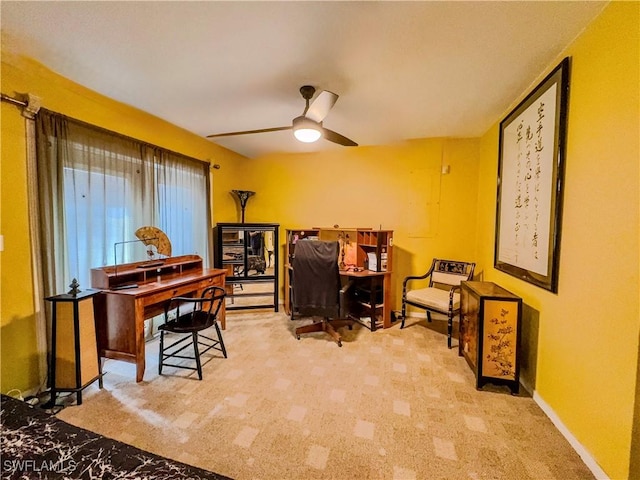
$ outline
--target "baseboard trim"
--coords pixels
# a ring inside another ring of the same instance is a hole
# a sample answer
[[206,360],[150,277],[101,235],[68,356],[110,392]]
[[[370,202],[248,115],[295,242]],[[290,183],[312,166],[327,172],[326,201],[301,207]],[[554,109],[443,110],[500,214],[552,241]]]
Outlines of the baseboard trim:
[[554,411],[542,398],[535,390],[533,393],[533,399],[536,403],[543,411],[582,459],[589,469],[598,480],[611,480],[609,476],[605,473],[588,451],[575,437],[560,419]]

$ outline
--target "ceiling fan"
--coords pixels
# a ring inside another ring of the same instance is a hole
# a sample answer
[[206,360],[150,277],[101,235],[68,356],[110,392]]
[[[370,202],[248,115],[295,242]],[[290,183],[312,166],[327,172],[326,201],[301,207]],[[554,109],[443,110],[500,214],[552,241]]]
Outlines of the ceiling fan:
[[293,119],[292,125],[262,129],[224,133],[208,135],[207,138],[211,138],[288,130],[292,129],[296,138],[303,142],[309,143],[317,141],[320,137],[337,144],[345,146],[357,146],[358,144],[350,139],[336,132],[323,127],[322,123],[324,119],[337,100],[339,95],[325,90],[320,92],[313,102],[309,103],[316,90],[313,86],[305,85],[300,88],[300,92],[306,103],[305,109],[301,115]]

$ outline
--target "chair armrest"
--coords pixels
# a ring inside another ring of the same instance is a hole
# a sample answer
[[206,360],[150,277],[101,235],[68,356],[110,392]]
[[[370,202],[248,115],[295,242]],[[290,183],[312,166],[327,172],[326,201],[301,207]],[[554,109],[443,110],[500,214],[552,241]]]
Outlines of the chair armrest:
[[408,276],[404,278],[403,283],[403,292],[406,292],[407,285],[410,281],[415,280],[422,280],[426,279],[430,277],[433,271],[433,264],[430,269],[424,274],[422,275]]
[[349,280],[346,285],[343,286],[340,290],[340,295],[341,297],[345,295],[352,287],[354,285],[354,281],[353,280]]
[[461,290],[461,288],[459,285],[455,285],[451,287],[449,291],[449,309],[452,310],[453,308],[453,298],[456,291],[457,290]]
[[[181,305],[186,303],[197,304],[201,304],[222,299],[226,296],[226,292],[223,288],[216,286],[209,286],[203,292],[203,297],[185,297],[179,296],[170,298],[165,304],[164,311],[165,309],[165,319],[168,315],[168,312],[173,308],[177,308],[179,314],[179,309]],[[210,297],[206,297],[206,292],[215,291],[214,295]]]
[[453,297],[456,290],[460,290],[462,288],[458,285],[453,285],[455,286],[452,286],[449,292],[450,305],[451,304],[453,303]]
[[173,297],[169,300],[172,302],[174,301],[179,302],[189,302],[196,303],[205,301],[209,301],[209,299],[205,299],[198,297]]
[[431,273],[432,272],[427,272],[426,274],[419,276],[408,276],[404,278],[403,283],[404,284],[412,280],[419,280],[428,278]]
[[352,288],[354,284],[354,280],[349,280],[346,285],[341,288],[339,292],[339,313],[341,318],[346,318],[349,313],[350,308],[349,307],[349,293]]
[[169,317],[168,316],[168,312],[173,309],[176,309],[176,315],[180,316],[179,315],[181,306],[186,303],[197,304],[201,304],[205,301],[210,301],[210,299],[204,299],[197,297],[196,298],[190,297],[173,297],[167,301],[165,305],[165,318]]

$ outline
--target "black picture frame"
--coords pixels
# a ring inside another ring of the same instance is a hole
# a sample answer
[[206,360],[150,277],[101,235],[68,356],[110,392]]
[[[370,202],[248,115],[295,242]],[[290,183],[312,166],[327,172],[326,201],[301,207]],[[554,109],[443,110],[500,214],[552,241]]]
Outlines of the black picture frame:
[[494,267],[499,270],[554,293],[558,293],[558,282],[564,173],[565,162],[569,89],[570,60],[568,56],[517,106],[500,122]]

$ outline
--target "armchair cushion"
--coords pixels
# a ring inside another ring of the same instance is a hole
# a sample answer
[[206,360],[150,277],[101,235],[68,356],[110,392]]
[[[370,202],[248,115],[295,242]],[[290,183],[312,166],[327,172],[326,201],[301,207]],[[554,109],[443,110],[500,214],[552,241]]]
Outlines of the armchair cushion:
[[[432,287],[431,287],[408,291],[406,295],[407,302],[417,304],[427,308],[439,311],[446,314],[449,310],[449,303],[450,297],[449,292],[450,291]],[[459,310],[460,305],[460,296],[458,293],[454,293],[453,298],[453,311]]]

